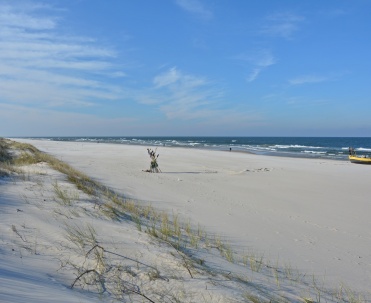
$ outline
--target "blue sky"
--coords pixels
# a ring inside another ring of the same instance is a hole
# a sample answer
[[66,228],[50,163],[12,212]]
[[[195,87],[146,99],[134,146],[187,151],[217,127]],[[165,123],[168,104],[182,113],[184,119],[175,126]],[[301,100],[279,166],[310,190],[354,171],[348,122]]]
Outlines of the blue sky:
[[149,135],[153,136],[196,135],[227,136],[371,136],[371,18],[371,1],[367,0],[300,0],[268,0],[264,1],[230,0],[54,0],[42,1],[0,0],[0,136],[130,136]]

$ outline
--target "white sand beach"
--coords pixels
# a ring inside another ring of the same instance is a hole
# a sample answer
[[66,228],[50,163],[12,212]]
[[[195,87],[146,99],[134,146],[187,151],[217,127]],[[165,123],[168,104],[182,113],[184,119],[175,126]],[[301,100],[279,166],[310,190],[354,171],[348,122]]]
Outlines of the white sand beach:
[[53,155],[126,196],[149,202],[155,207],[172,211],[204,227],[210,232],[221,235],[238,250],[254,249],[268,259],[292,266],[307,274],[322,277],[326,284],[335,286],[343,283],[358,291],[369,292],[371,283],[371,223],[370,219],[371,205],[369,198],[369,182],[371,178],[371,167],[340,161],[263,156],[241,153],[175,148],[158,148],[161,174],[152,174],[141,171],[149,168],[149,160],[145,146],[59,142],[17,139],[17,141],[31,143],[42,151]]
[[327,281],[342,281],[355,288],[367,290],[371,284],[371,204],[369,198],[371,171],[370,167],[337,161],[270,157],[240,153],[172,148],[158,148],[159,164],[163,174],[149,174],[142,171],[149,168],[149,160],[146,149],[141,146],[18,140],[30,143],[42,151],[52,154],[121,193],[134,198],[151,202],[156,207],[173,210],[215,232],[223,235],[242,248],[251,246],[274,259],[289,262],[306,272],[325,275]]

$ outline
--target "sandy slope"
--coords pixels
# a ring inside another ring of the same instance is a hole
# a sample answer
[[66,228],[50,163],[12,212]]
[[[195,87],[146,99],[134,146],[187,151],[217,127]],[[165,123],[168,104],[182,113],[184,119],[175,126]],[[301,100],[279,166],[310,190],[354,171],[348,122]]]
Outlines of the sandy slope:
[[54,142],[46,141],[16,139],[22,142],[29,142],[41,150],[52,154],[105,184],[126,195],[149,202],[154,206],[171,210],[205,226],[206,230],[223,235],[229,242],[242,251],[252,248],[274,262],[287,264],[304,272],[324,277],[326,284],[335,285],[342,282],[356,290],[369,294],[371,278],[371,239],[369,215],[371,208],[368,197],[368,185],[371,175],[371,167],[335,161],[268,157],[237,153],[168,148],[159,148],[160,157],[159,162],[163,174],[151,174],[143,172],[149,165],[149,159],[144,147],[106,144]]
[[[214,271],[213,275],[195,266],[191,267],[194,279],[190,275],[179,252],[162,240],[155,240],[148,234],[140,230],[129,220],[113,220],[102,213],[99,206],[100,201],[79,191],[67,181],[64,175],[51,169],[44,163],[22,167],[24,175],[0,178],[0,194],[0,302],[8,303],[77,302],[150,302],[129,291],[136,290],[157,302],[225,302],[241,302],[242,296],[248,289],[223,276],[223,271]],[[70,230],[78,229],[86,232],[88,226],[93,228],[99,249],[91,251],[93,245],[87,241],[83,248],[68,238]],[[71,286],[78,275],[92,268],[102,275],[105,287],[103,294],[98,282],[89,286],[79,280],[73,290]],[[56,195],[54,190],[55,184],[69,196],[73,198],[71,204],[65,205]],[[208,264],[225,262],[230,273],[231,266],[220,257],[211,255],[207,260]],[[96,251],[102,255],[103,263],[96,262]],[[104,247],[103,253],[99,247]]]
[[62,247],[65,240],[63,225],[63,220],[56,220],[55,211],[61,207],[53,199],[53,192],[51,188],[51,180],[62,182],[63,176],[44,165],[40,164],[25,168],[25,176],[21,178],[11,178],[5,177],[0,179],[0,228],[1,232],[0,243],[0,302],[9,303],[13,302],[17,303],[26,302],[30,303],[51,302],[100,302],[97,297],[87,294],[83,294],[72,290],[61,282],[65,277],[66,281],[73,280],[73,275],[64,275],[56,271],[60,268],[60,262],[65,252]]

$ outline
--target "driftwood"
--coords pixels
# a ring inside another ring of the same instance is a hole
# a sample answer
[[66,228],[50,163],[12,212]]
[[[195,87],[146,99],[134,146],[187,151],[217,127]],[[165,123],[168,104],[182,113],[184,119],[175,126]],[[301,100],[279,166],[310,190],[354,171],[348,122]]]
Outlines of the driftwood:
[[156,150],[152,150],[148,148],[147,151],[151,159],[150,168],[149,170],[146,170],[146,172],[154,173],[158,173],[161,172],[161,171],[158,165],[157,160],[159,156],[159,154],[156,155]]

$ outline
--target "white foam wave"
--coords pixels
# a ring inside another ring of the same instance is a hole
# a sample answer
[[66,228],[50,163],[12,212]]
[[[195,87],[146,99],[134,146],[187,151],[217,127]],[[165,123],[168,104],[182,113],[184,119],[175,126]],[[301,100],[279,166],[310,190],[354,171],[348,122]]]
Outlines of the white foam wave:
[[292,148],[309,149],[322,149],[322,147],[312,146],[296,145],[274,145],[273,147],[277,148],[286,149]]
[[301,151],[304,153],[317,154],[326,154],[326,152],[319,152],[307,150],[303,150],[305,151]]

